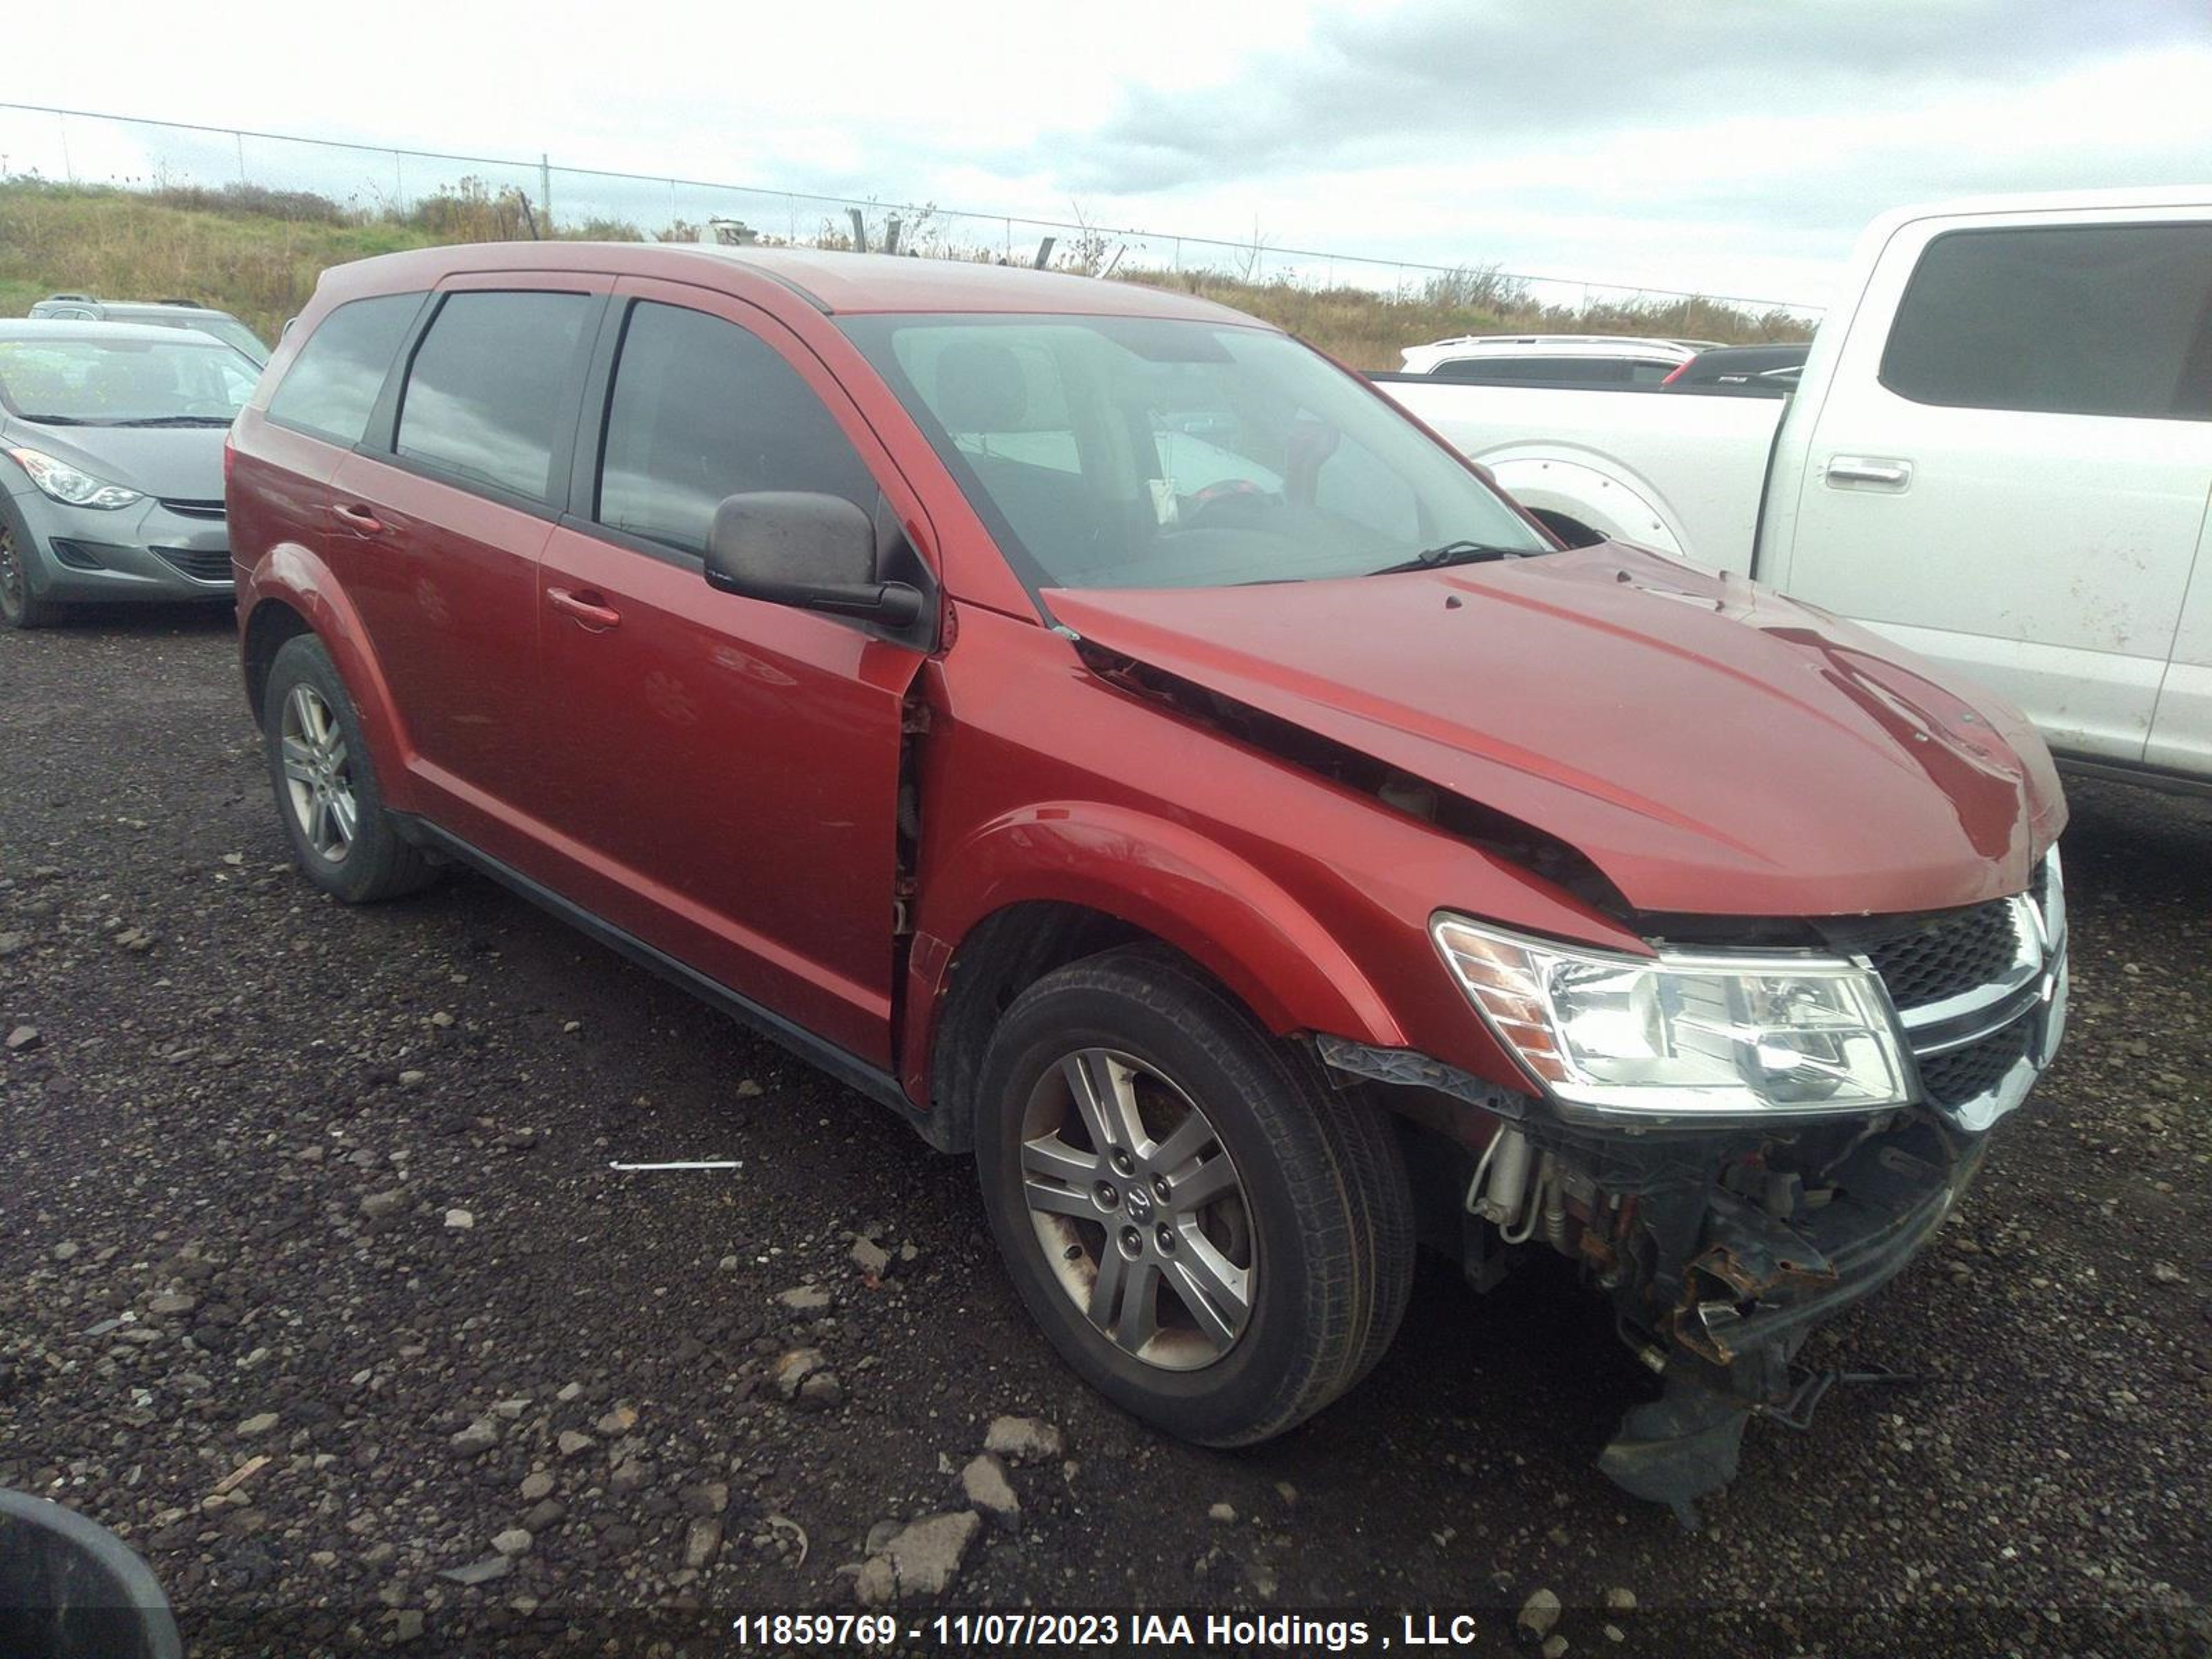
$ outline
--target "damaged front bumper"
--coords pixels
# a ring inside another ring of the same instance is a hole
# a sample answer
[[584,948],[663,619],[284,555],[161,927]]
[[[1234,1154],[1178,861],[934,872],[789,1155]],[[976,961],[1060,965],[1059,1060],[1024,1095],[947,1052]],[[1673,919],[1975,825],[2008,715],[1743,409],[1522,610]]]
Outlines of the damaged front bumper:
[[1628,1411],[1600,1465],[1622,1488],[1692,1520],[1694,1502],[1734,1478],[1746,1426],[1760,1415],[1798,1427],[1835,1374],[1808,1374],[1796,1361],[1812,1330],[1896,1277],[1937,1230],[1981,1167],[1994,1124],[2020,1104],[2055,1054],[2065,1022],[2068,984],[2063,910],[2056,902],[2033,913],[2032,975],[2004,987],[2002,997],[1944,1006],[1937,1020],[1911,1020],[1919,1097],[1912,1105],[1859,1116],[1741,1122],[1721,1127],[1571,1122],[1533,1097],[1501,1090],[1427,1057],[1322,1039],[1321,1055],[1333,1067],[1449,1107],[1456,1130],[1433,1113],[1407,1113],[1484,1150],[1465,1182],[1460,1243],[1468,1277],[1485,1287],[1500,1276],[1510,1246],[1541,1243],[1577,1261],[1612,1301],[1621,1337],[1666,1385],[1662,1398]]

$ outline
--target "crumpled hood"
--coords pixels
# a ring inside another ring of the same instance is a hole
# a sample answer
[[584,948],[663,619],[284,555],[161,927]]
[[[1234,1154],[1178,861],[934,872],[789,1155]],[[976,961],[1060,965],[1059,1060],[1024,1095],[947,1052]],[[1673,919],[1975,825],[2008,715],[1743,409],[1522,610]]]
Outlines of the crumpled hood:
[[57,427],[15,419],[6,422],[9,445],[34,449],[94,476],[161,499],[221,501],[224,496],[221,456],[228,428],[214,427],[173,428]]
[[1639,910],[1795,917],[1903,912],[1961,905],[2020,891],[2066,819],[2063,798],[2045,746],[2024,718],[1990,692],[1970,690],[1870,632],[1741,579],[1711,574],[1636,548],[1607,544],[1524,560],[1379,577],[1198,590],[1050,591],[1045,597],[1057,620],[1097,645],[1275,715],[1557,836],[1585,854]]

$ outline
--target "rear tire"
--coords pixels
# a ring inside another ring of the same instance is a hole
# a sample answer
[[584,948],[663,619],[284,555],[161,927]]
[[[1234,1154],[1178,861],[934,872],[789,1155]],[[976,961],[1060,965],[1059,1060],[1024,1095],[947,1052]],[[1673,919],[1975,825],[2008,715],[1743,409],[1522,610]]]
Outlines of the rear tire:
[[1130,950],[1096,957],[1048,974],[1014,1001],[994,1032],[979,1079],[975,1154],[988,1219],[1021,1300],[1072,1368],[1119,1407],[1182,1437],[1216,1447],[1254,1443],[1282,1432],[1328,1404],[1363,1376],[1388,1346],[1404,1310],[1413,1266],[1412,1203],[1402,1159],[1389,1124],[1366,1100],[1331,1091],[1308,1056],[1273,1038],[1223,991],[1181,958],[1163,951]]
[[419,890],[434,879],[436,872],[422,851],[404,840],[386,811],[356,712],[324,646],[313,635],[302,635],[288,641],[275,654],[265,684],[262,721],[265,751],[279,816],[301,872],[318,887],[347,904],[376,902]]
[[18,544],[12,526],[0,520],[0,625],[23,631],[52,625],[61,618],[60,608],[30,592],[27,562],[28,556]]

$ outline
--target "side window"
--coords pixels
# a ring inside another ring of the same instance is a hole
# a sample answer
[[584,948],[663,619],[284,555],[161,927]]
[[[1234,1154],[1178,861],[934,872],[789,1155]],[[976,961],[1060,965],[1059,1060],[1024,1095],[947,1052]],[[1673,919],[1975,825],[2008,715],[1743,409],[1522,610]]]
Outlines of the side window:
[[572,369],[592,300],[584,294],[470,290],[448,295],[416,352],[402,396],[395,447],[398,455],[464,478],[543,501],[548,498],[555,440],[561,428]]
[[2009,410],[2197,419],[2212,418],[2212,226],[2160,224],[1956,231],[1936,237],[1923,252],[1903,297],[1881,361],[1881,380],[1898,395],[1924,404]]
[[825,406],[788,364],[763,340],[728,320],[685,308],[648,301],[634,306],[626,327],[611,387],[595,514],[599,523],[695,554],[703,553],[716,507],[728,495],[759,490],[805,491],[842,496],[872,514],[878,494],[872,476]]
[[326,316],[295,359],[276,390],[267,411],[270,420],[349,447],[360,441],[397,349],[420,304],[422,294],[411,293],[363,299],[340,306]]

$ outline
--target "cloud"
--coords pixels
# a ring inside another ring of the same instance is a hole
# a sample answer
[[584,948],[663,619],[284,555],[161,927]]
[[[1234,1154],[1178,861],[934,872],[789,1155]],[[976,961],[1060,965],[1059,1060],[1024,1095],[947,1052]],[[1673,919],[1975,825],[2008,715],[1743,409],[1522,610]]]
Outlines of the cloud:
[[1852,5],[1731,0],[1632,9],[1618,0],[1425,0],[1389,14],[1327,12],[1299,46],[1255,52],[1218,84],[1198,91],[1132,87],[1114,114],[1089,131],[1060,134],[1042,148],[1070,188],[1113,194],[1154,193],[1217,179],[1373,166],[1449,149],[1468,165],[1534,144],[1571,149],[1631,128],[1701,123],[1728,114],[1846,109],[1867,121],[1966,87],[2027,83],[2089,58],[2212,38],[2200,0],[1863,0]]

